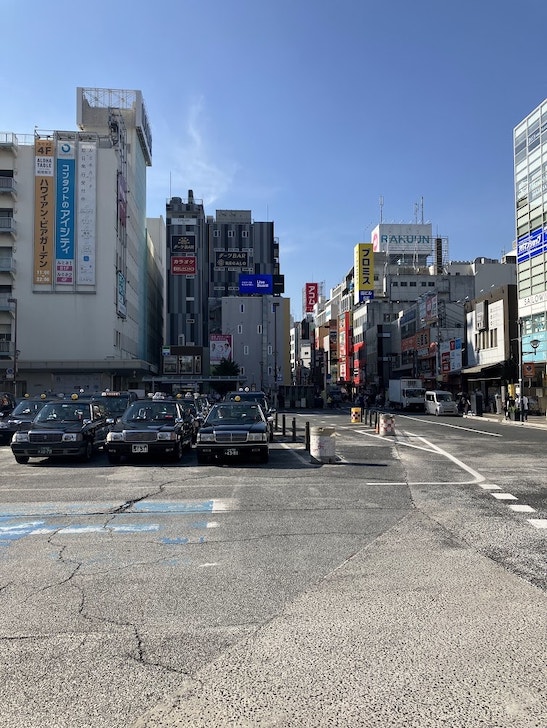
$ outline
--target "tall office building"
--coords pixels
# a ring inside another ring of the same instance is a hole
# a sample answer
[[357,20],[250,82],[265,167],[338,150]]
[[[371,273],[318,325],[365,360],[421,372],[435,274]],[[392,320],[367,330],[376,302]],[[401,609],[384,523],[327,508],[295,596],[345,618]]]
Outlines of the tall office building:
[[521,323],[521,349],[525,376],[539,387],[544,385],[547,352],[547,98],[514,128],[514,164],[517,264],[518,313]]
[[[238,362],[243,379],[253,385],[275,387],[276,381],[288,371],[281,332],[286,327],[285,306],[278,297],[283,293],[284,283],[279,264],[279,243],[274,234],[274,222],[253,222],[251,210],[216,210],[216,216],[206,215],[202,201],[195,198],[191,189],[186,198],[172,196],[166,207],[167,253],[166,270],[167,292],[166,333],[165,342],[170,351],[164,361],[162,384],[190,384],[191,378],[196,386],[223,357]],[[278,305],[283,306],[278,317]]]

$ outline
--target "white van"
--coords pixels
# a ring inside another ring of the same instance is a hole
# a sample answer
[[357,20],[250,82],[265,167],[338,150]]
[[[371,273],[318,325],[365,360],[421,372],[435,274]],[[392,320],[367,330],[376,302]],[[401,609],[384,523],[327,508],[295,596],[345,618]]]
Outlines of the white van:
[[450,392],[439,390],[425,391],[425,412],[428,414],[433,414],[437,416],[442,415],[459,415],[457,403],[453,398]]

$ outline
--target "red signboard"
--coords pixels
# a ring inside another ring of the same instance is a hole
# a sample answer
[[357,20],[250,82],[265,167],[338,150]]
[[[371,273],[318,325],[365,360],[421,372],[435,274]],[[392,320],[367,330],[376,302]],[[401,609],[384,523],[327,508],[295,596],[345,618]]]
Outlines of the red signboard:
[[315,304],[318,303],[318,299],[319,283],[305,283],[305,312],[309,313],[313,312]]
[[175,275],[196,275],[196,256],[171,256],[171,273]]

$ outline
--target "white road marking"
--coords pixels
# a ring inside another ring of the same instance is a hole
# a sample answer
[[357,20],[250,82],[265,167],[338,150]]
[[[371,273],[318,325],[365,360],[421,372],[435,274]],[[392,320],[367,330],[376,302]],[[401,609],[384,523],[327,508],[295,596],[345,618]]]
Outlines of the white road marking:
[[[503,437],[503,435],[498,433],[493,433],[485,431],[478,430],[473,428],[465,427],[461,425],[454,424],[443,422],[439,422],[436,420],[432,422],[428,420],[428,423],[451,428],[459,429],[467,431],[486,436],[497,437]],[[415,421],[424,422],[424,420],[419,418],[406,415],[398,415],[399,417],[403,417],[406,419],[410,419]]]
[[532,508],[531,506],[525,505],[509,505],[508,507],[512,510],[519,512],[526,512],[530,513],[532,512],[536,512],[536,509]]
[[496,484],[486,483],[482,483],[478,485],[485,490],[501,490],[500,486],[494,485]]
[[518,500],[518,498],[511,494],[507,493],[492,493],[491,495],[495,498],[499,500]]
[[547,519],[527,519],[529,523],[530,523],[537,528],[546,529],[547,529]]

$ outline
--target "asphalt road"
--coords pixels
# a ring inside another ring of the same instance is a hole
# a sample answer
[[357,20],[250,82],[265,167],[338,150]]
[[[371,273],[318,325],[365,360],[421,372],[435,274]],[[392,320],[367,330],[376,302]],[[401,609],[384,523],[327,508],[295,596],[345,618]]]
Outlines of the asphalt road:
[[[9,728],[212,726],[332,726],[490,728],[546,728],[546,642],[547,429],[470,419],[396,415],[394,436],[380,437],[369,424],[351,424],[348,411],[288,414],[286,436],[278,435],[268,465],[198,466],[192,451],[178,465],[144,462],[111,467],[103,454],[90,464],[36,462],[17,466],[8,448],[0,448],[0,597],[3,617],[0,629],[0,724]],[[335,427],[335,460],[324,464],[311,457],[303,440],[305,422],[314,427]]]

